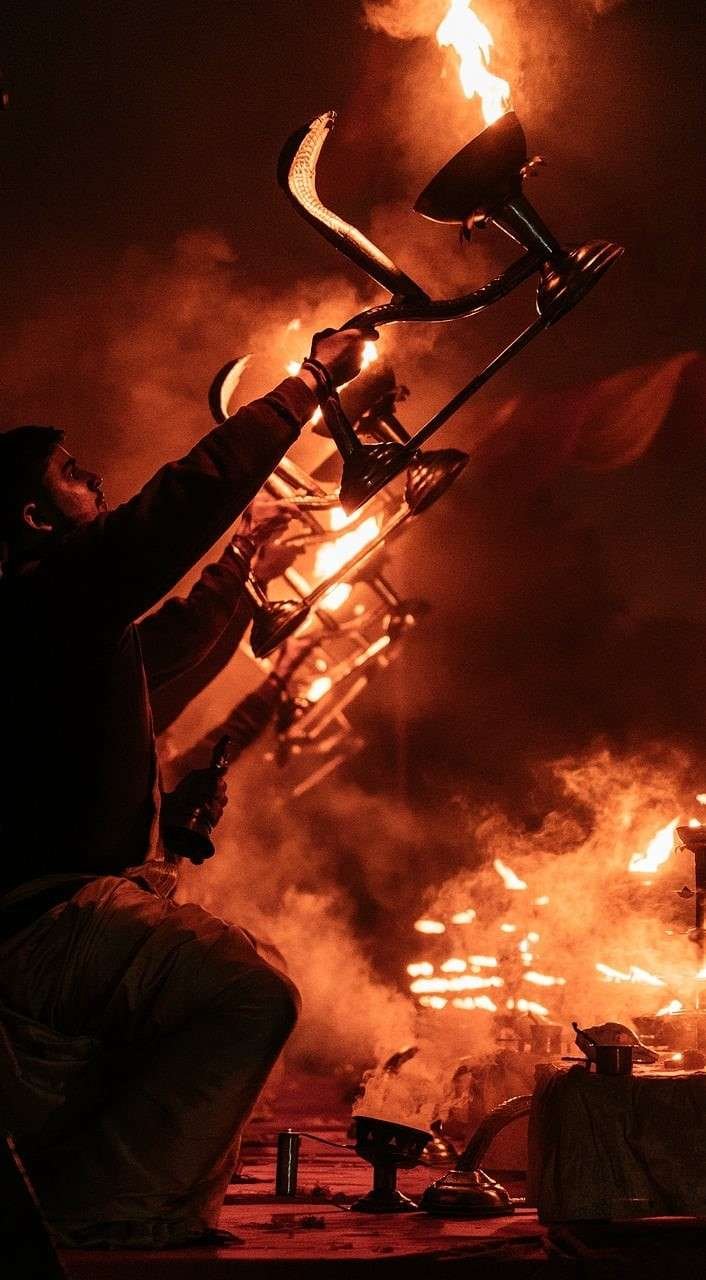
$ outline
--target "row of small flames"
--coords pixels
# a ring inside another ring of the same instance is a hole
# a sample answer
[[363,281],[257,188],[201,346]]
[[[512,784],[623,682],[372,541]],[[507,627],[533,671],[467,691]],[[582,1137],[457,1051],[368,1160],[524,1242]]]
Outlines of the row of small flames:
[[[498,993],[507,983],[497,971],[499,964],[497,956],[471,953],[465,957],[451,956],[437,966],[425,959],[408,964],[409,989],[421,1007],[440,1010],[449,1006],[464,1010],[481,1010],[491,1013],[508,1010],[545,1018],[550,1016],[550,1010],[539,1001],[517,996],[503,997]],[[657,832],[644,851],[631,855],[627,870],[644,878],[656,873],[674,851],[674,833],[681,820],[676,817]],[[536,988],[551,988],[567,986],[565,977],[544,973],[534,967],[534,951],[542,936],[535,930],[530,930],[517,939],[514,945],[521,968],[520,981]],[[663,979],[634,963],[623,971],[601,962],[595,962],[595,970],[607,983],[630,983],[659,988],[667,986]],[[529,885],[500,859],[496,857],[492,866],[507,890],[516,893],[528,892]],[[426,917],[416,920],[414,927],[418,933],[430,936],[446,934],[447,926],[443,921]],[[474,908],[466,908],[453,914],[448,922],[455,926],[471,926],[478,916]],[[681,1001],[673,999],[657,1011],[656,1017],[680,1012],[684,1007]],[[499,924],[499,932],[509,937],[521,932],[517,924],[507,921]],[[533,908],[540,909],[550,904],[549,895],[533,898]],[[706,805],[706,793],[699,793],[695,798],[700,805]],[[693,829],[703,824],[693,817],[688,823]],[[697,980],[706,981],[706,967],[697,974]],[[486,993],[495,990],[495,999]]]

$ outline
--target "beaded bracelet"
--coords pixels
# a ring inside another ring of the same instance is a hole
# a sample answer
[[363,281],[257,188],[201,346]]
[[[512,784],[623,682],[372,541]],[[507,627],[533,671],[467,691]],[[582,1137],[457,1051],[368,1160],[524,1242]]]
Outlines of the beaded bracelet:
[[328,369],[319,361],[312,357],[308,357],[301,365],[302,370],[307,370],[314,378],[317,384],[320,401],[328,398],[333,394],[335,389],[333,380]]

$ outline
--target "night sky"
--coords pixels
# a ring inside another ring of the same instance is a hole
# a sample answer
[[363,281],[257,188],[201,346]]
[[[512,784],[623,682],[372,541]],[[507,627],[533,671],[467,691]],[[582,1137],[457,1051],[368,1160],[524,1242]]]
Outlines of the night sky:
[[[510,804],[531,823],[549,801],[536,766],[601,739],[618,752],[683,743],[706,778],[706,574],[703,550],[704,364],[678,356],[704,350],[703,2],[697,0],[637,0],[614,6],[581,0],[479,0],[475,8],[496,33],[497,70],[509,79],[530,146],[549,162],[527,193],[564,242],[602,235],[626,245],[626,255],[586,301],[521,357],[439,436],[440,442],[476,449],[474,464],[451,494],[401,542],[389,574],[402,590],[429,597],[435,609],[392,670],[378,680],[356,713],[370,745],[337,784],[390,795],[430,811],[468,796]],[[424,223],[410,212],[414,199],[438,166],[482,127],[477,106],[461,98],[451,60],[429,36],[400,40],[364,25],[362,0],[116,2],[5,0],[0,18],[0,58],[12,100],[0,120],[3,194],[2,426],[33,420],[66,426],[76,451],[106,472],[108,493],[119,499],[208,428],[204,394],[213,372],[227,357],[248,348],[258,355],[243,394],[254,395],[279,379],[284,354],[272,342],[291,315],[335,325],[375,289],[298,217],[275,184],[278,149],[292,130],[329,106],[341,113],[321,164],[321,193],[436,293],[464,292],[509,260],[510,249],[489,231],[477,250],[460,247],[455,230]],[[432,335],[389,330],[385,350],[412,389],[408,424],[420,422],[532,317],[532,294],[526,291],[500,310]],[[639,438],[642,419],[656,413],[655,431],[622,464],[596,465],[592,441],[571,435],[578,408],[600,380],[626,372],[626,390],[588,416],[598,436],[631,403],[623,429]],[[351,872],[351,891],[370,918],[383,908],[365,870]],[[651,377],[665,400],[658,414],[652,392],[638,400]],[[449,868],[459,856],[444,844]],[[446,6],[425,0],[431,15]]]

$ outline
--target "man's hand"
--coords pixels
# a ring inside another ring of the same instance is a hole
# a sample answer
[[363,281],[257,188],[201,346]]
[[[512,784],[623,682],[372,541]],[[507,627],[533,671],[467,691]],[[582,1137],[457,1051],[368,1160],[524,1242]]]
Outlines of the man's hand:
[[261,490],[244,511],[236,532],[248,536],[258,548],[285,531],[291,520],[297,516],[297,508],[285,500],[277,500]]
[[362,365],[365,341],[375,341],[379,336],[375,330],[347,329],[339,331],[328,329],[314,335],[312,342],[310,357],[324,365],[331,377],[334,386],[339,387],[355,378],[360,371]]
[[247,535],[255,544],[256,550],[252,566],[256,578],[264,584],[284,573],[293,563],[304,547],[293,538],[286,543],[279,542],[279,537],[288,527],[292,519],[296,519],[298,515],[296,506],[284,500],[277,500],[261,491],[246,509],[236,532]]
[[227,785],[224,777],[211,768],[189,771],[172,792],[163,794],[162,799],[161,823],[164,829],[186,825],[196,812],[202,813],[210,826],[215,827],[220,820],[227,802]]

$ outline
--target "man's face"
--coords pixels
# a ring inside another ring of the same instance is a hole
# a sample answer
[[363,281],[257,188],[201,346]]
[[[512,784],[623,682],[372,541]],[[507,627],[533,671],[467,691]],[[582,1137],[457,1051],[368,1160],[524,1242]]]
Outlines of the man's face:
[[49,506],[48,517],[57,532],[64,532],[93,521],[98,515],[108,509],[103,492],[101,476],[82,467],[63,445],[58,445],[53,449],[44,473],[44,501],[41,506]]

